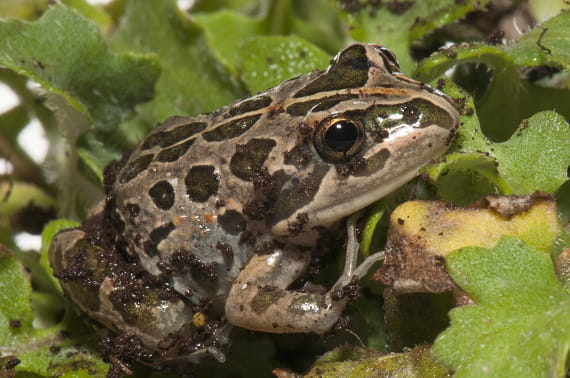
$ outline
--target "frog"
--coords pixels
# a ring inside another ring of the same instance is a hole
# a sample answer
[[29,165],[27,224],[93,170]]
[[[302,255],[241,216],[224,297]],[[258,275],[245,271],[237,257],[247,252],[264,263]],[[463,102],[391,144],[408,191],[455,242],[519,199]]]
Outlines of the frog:
[[[356,224],[365,208],[410,181],[424,165],[444,154],[459,124],[459,114],[452,99],[440,91],[401,73],[396,57],[389,49],[373,43],[353,43],[341,50],[324,70],[315,70],[210,113],[191,117],[174,115],[153,129],[132,152],[105,168],[105,196],[80,227],[62,230],[53,238],[48,258],[67,298],[90,319],[117,335],[123,335],[149,351],[153,358],[166,363],[183,359],[196,364],[208,357],[224,363],[233,326],[268,333],[306,333],[325,334],[333,329],[351,298],[346,288],[360,281],[383,256],[382,250],[360,259]],[[344,269],[331,287],[316,291],[300,284],[314,262],[344,243]]]

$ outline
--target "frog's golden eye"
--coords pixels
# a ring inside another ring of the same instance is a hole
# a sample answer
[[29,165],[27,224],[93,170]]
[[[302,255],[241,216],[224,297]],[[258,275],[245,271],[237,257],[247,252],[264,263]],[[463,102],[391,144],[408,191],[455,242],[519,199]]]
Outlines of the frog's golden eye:
[[331,118],[322,122],[317,126],[313,135],[313,142],[316,149],[320,156],[325,160],[335,163],[340,163],[345,162],[353,157],[360,151],[365,139],[365,134],[363,125],[360,120],[351,120],[343,118]]

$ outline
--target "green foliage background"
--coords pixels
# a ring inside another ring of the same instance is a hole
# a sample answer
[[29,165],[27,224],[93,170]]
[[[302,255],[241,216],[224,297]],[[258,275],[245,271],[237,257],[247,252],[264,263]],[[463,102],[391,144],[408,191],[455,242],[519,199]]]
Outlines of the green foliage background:
[[[96,337],[65,302],[45,260],[48,244],[57,230],[78,224],[67,219],[53,222],[43,229],[41,254],[18,249],[13,236],[23,231],[39,233],[46,220],[54,216],[81,221],[92,204],[102,197],[102,168],[136,145],[153,126],[172,115],[192,115],[207,112],[311,70],[326,67],[330,58],[342,47],[354,40],[381,44],[395,51],[406,74],[434,85],[452,68],[456,68],[441,89],[458,100],[463,114],[458,134],[444,159],[425,168],[429,182],[417,180],[374,208],[364,240],[364,250],[376,247],[374,233],[383,233],[382,214],[414,187],[420,195],[465,205],[488,194],[528,194],[540,189],[556,196],[563,230],[552,257],[569,245],[570,187],[567,176],[570,163],[570,78],[570,12],[559,12],[564,2],[530,2],[531,12],[547,19],[515,42],[491,45],[464,17],[487,8],[489,1],[453,0],[375,2],[320,0],[198,0],[190,11],[180,10],[174,0],[115,0],[105,7],[91,6],[84,0],[66,0],[54,4],[41,0],[3,0],[0,4],[0,79],[18,95],[18,105],[0,115],[0,156],[13,165],[13,172],[0,177],[0,373],[21,376],[103,376],[109,367],[97,356]],[[344,352],[338,349],[323,357],[316,368],[335,376],[361,375],[372,368],[395,376],[399,368],[409,376],[442,376],[452,369],[459,375],[478,375],[484,367],[498,376],[563,376],[570,340],[570,309],[565,278],[555,276],[549,255],[509,238],[491,252],[459,251],[448,261],[451,277],[465,290],[481,300],[478,307],[452,310],[452,326],[437,340],[433,350],[441,366],[433,362],[428,348],[387,359],[370,351]],[[320,347],[300,348],[299,339],[238,332],[227,365],[210,368],[209,375],[266,376],[275,368],[296,368],[309,365],[285,362],[296,359],[306,361],[347,339],[354,344],[355,338],[310,341]],[[380,351],[386,351],[381,306],[376,299],[364,298],[350,309],[361,317],[360,338]],[[45,162],[35,163],[16,139],[30,120],[39,120],[51,146]],[[556,80],[530,80],[532,72],[547,67],[556,71]],[[492,332],[483,333],[490,317],[498,321]],[[493,344],[493,348],[476,349],[472,344]],[[499,286],[515,300],[496,294]],[[514,336],[524,330],[530,336],[523,340]],[[295,356],[279,360],[279,350]],[[502,364],[511,361],[511,371]],[[499,271],[486,268],[501,266]]]

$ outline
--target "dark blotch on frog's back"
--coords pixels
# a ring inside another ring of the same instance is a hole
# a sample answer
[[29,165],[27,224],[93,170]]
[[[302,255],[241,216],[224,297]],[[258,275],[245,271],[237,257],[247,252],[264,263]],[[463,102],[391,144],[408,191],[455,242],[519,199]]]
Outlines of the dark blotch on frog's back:
[[384,168],[384,166],[391,155],[390,151],[386,148],[383,148],[374,155],[363,161],[363,162],[359,168],[350,170],[349,175],[360,177],[368,177],[374,173],[379,171]]
[[228,210],[222,215],[218,216],[218,222],[224,231],[232,235],[236,235],[241,232],[245,231],[247,224],[245,217],[240,213],[234,210]]
[[230,169],[233,174],[243,180],[248,181],[252,179],[252,174],[262,167],[269,154],[276,144],[275,140],[267,139],[253,138],[245,144],[236,146],[236,151],[230,161]]
[[128,162],[125,167],[121,171],[120,178],[120,182],[124,184],[135,178],[139,174],[148,168],[149,165],[153,159],[153,154],[148,154],[139,157],[133,160]]
[[295,98],[307,96],[322,92],[351,88],[356,88],[364,86],[368,79],[368,72],[370,65],[365,48],[359,44],[346,49],[331,66],[328,71],[311,82],[293,96]]
[[223,257],[224,263],[226,267],[226,271],[229,271],[233,265],[234,258],[234,254],[233,249],[228,243],[222,242],[218,242],[216,245],[216,249],[219,250]]
[[306,190],[309,188],[319,188],[323,179],[330,169],[334,169],[329,164],[316,162],[313,167],[312,171],[307,174],[304,180],[300,180],[296,178],[291,178],[287,184],[279,186],[281,188],[279,192],[275,194],[276,199],[273,205],[273,211],[270,217],[270,224],[275,224],[280,221],[289,217],[296,211],[313,200],[318,190]]
[[152,230],[149,236],[149,240],[145,241],[143,247],[145,252],[148,256],[153,257],[157,255],[158,253],[157,247],[159,243],[167,237],[175,228],[174,224],[171,221],[158,227]]
[[261,109],[266,107],[270,105],[272,101],[271,97],[265,96],[254,98],[245,100],[238,105],[231,107],[228,112],[228,116],[231,117],[243,114]]
[[[426,127],[435,124],[447,129],[452,129],[455,124],[454,120],[447,110],[435,105],[434,104],[424,99],[416,99],[409,105],[412,106],[414,111],[412,116],[418,117],[421,112],[423,116],[420,122],[420,127]],[[405,116],[411,113],[409,111],[405,111],[403,116]]]
[[161,151],[161,152],[157,154],[156,159],[161,162],[172,162],[178,160],[181,156],[185,154],[189,147],[194,143],[195,139],[191,139],[182,143]]
[[167,210],[171,208],[174,204],[175,198],[174,190],[171,184],[167,181],[159,181],[152,186],[149,190],[148,193],[155,205],[159,208],[163,210]]
[[207,125],[205,122],[195,121],[188,117],[174,116],[166,120],[163,124],[160,129],[153,132],[146,137],[141,146],[143,150],[158,146],[162,148],[168,147],[188,138],[205,129]]
[[300,143],[288,151],[284,152],[284,163],[288,165],[292,165],[299,169],[305,168],[312,158],[312,155],[308,145],[305,143]]
[[204,263],[199,257],[187,250],[179,249],[173,253],[169,260],[169,263],[173,271],[178,274],[189,272],[191,272],[192,276],[196,282],[202,282],[205,280],[212,281],[216,281],[218,277],[218,264],[214,262],[212,263]]
[[140,206],[136,204],[129,203],[126,205],[127,213],[129,217],[128,219],[132,222],[134,219],[140,215]]
[[198,165],[191,168],[185,178],[185,182],[187,193],[192,201],[199,202],[206,202],[210,196],[217,194],[219,186],[219,177],[215,172],[214,166],[210,165]]
[[278,288],[274,286],[263,286],[258,290],[257,294],[253,297],[250,305],[252,309],[257,315],[261,315],[273,304],[277,302],[286,295],[286,291]]
[[310,101],[305,101],[293,104],[287,107],[286,110],[287,113],[294,116],[303,116],[310,112],[317,112],[327,110],[333,107],[339,103],[346,100],[353,98],[357,98],[359,95],[335,95],[325,98],[323,98]]
[[203,133],[202,135],[205,140],[209,142],[225,141],[239,136],[246,132],[250,128],[258,121],[261,116],[260,114],[236,119],[224,123],[216,127],[210,131]]

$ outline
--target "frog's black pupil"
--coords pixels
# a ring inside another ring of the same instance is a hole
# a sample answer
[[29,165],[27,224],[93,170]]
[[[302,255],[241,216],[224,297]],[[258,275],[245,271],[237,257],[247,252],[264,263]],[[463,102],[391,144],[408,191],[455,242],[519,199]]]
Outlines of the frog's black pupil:
[[326,132],[324,140],[327,146],[333,150],[337,152],[345,152],[349,150],[355,143],[357,141],[359,132],[357,127],[354,123],[347,121],[338,121],[329,127]]

